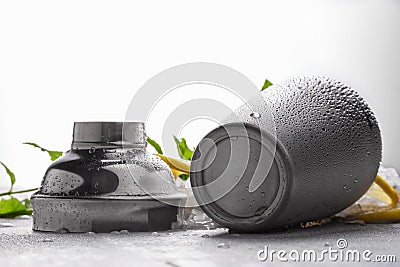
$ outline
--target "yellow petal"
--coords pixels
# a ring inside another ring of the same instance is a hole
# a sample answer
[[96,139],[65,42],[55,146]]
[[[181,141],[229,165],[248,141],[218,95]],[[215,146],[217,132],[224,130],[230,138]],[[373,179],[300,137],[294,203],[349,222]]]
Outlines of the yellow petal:
[[182,174],[188,174],[185,172],[183,172],[179,170],[172,168],[171,169],[171,170],[173,174],[175,180]]
[[155,154],[168,164],[171,169],[175,169],[180,171],[186,174],[189,174],[190,172],[190,165],[189,165],[184,162],[180,160],[168,157],[160,154]]
[[362,214],[355,216],[356,219],[365,221],[365,222],[369,223],[373,223],[394,222],[400,222],[400,208],[398,207],[389,210],[374,212]]
[[367,192],[367,194],[387,204],[392,207],[396,206],[399,200],[399,195],[395,189],[386,182],[383,178],[378,175],[377,174],[375,181]]

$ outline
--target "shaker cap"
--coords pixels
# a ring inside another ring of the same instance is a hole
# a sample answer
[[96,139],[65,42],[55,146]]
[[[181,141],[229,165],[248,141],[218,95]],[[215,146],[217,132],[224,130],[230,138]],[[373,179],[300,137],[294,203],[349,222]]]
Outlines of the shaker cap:
[[142,147],[146,146],[146,139],[144,123],[142,122],[75,122],[74,127],[72,148],[89,148],[92,146],[114,146],[137,147]]

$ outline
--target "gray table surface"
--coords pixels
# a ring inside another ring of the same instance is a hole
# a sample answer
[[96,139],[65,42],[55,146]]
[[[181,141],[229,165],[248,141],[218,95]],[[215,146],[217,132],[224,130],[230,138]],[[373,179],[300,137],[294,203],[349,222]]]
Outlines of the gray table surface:
[[[136,233],[102,234],[89,233],[81,234],[63,234],[35,232],[31,230],[32,219],[0,219],[0,266],[39,266],[43,267],[51,266],[147,266],[254,266],[284,264],[275,258],[274,262],[257,260],[257,252],[266,246],[270,249],[278,250],[283,249],[289,252],[294,249],[299,251],[315,249],[318,253],[327,248],[337,249],[337,239],[346,238],[348,246],[346,249],[371,250],[374,256],[378,254],[395,255],[400,262],[400,224],[388,224],[352,225],[335,223],[304,229],[292,229],[280,232],[253,235],[237,234],[229,234],[227,229],[222,228],[211,230],[180,230],[160,232],[140,232]],[[288,261],[284,266],[291,266],[310,265],[306,262],[296,262]],[[354,264],[362,266],[366,265],[383,266],[388,263],[370,263],[360,262]],[[325,260],[322,265],[343,263]]]

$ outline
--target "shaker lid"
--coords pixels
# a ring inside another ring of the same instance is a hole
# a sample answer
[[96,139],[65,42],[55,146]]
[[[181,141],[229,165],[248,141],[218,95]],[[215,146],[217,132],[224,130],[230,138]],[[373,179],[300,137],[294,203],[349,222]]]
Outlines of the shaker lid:
[[72,144],[73,148],[82,148],[97,144],[98,145],[124,146],[128,147],[137,146],[146,146],[146,138],[144,124],[143,122],[75,122],[73,133],[73,142]]
[[275,137],[260,129],[255,125],[239,122],[226,124],[215,129],[205,136],[196,149],[192,159],[190,180],[195,197],[204,212],[217,222],[234,230],[243,231],[251,231],[275,217],[277,209],[282,206],[282,201],[288,188],[288,170],[282,149],[277,142]]

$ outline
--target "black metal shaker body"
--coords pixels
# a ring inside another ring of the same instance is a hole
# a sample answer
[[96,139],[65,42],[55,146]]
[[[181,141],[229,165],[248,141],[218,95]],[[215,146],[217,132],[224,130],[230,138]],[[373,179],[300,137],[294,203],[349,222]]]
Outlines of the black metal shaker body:
[[381,135],[376,119],[364,100],[348,86],[328,78],[312,77],[290,79],[283,83],[271,86],[262,92],[263,96],[242,106],[224,121],[223,125],[215,129],[205,136],[195,151],[191,167],[191,179],[194,195],[204,211],[217,222],[238,232],[263,232],[271,229],[287,227],[299,223],[329,217],[351,205],[367,191],[375,178],[381,159]]

